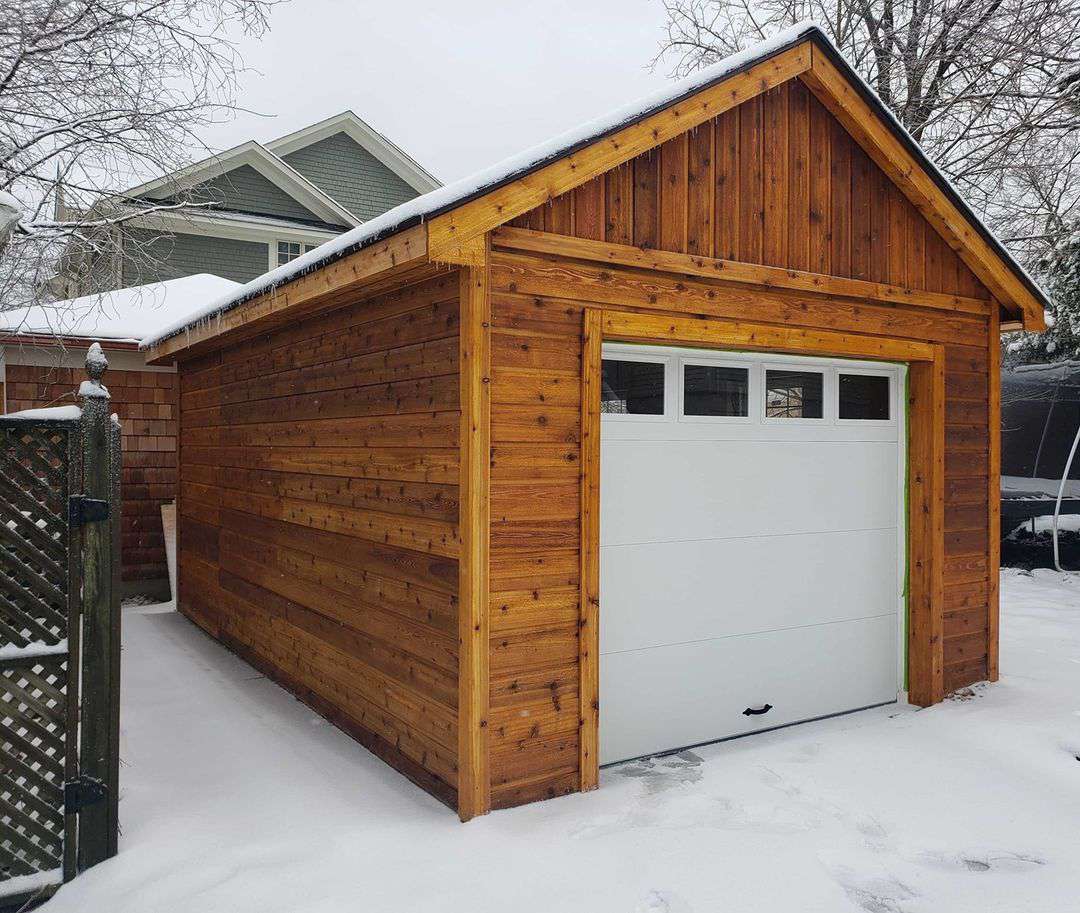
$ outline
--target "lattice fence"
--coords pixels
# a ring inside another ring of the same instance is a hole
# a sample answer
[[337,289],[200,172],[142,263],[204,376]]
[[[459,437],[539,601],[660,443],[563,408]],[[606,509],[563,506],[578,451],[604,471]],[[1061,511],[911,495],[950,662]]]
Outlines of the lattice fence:
[[0,893],[4,882],[19,884],[34,876],[59,877],[65,868],[65,816],[64,785],[74,772],[74,759],[68,747],[74,709],[68,702],[69,691],[74,692],[68,653],[75,605],[70,597],[77,580],[68,515],[69,481],[78,470],[78,420],[45,422],[3,421],[0,425],[0,750]]
[[108,364],[96,343],[87,354],[88,379],[78,390],[79,405],[0,416],[0,911],[27,908],[49,896],[62,881],[116,853],[118,828],[120,624],[119,604],[121,428],[111,417],[109,393],[100,380]]

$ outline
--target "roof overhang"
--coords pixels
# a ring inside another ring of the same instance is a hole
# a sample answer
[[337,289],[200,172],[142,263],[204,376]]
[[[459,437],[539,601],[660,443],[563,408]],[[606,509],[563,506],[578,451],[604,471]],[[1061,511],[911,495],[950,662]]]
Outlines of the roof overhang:
[[249,240],[264,243],[279,240],[299,241],[311,244],[320,244],[339,235],[340,231],[322,228],[284,219],[278,219],[211,209],[189,210],[155,210],[129,219],[127,224],[133,227],[156,230],[174,234],[191,234],[238,240]]
[[0,346],[7,345],[24,346],[38,348],[87,348],[96,342],[105,350],[119,350],[136,351],[140,348],[138,341],[133,339],[111,339],[107,338],[40,334],[42,333],[28,333],[24,334],[0,334]]
[[[490,180],[464,180],[407,203],[355,231],[353,239],[276,284],[262,289],[257,282],[223,307],[226,311],[215,319],[223,329],[193,328],[152,344],[148,360],[154,363],[173,359],[239,323],[249,326],[262,309],[279,315],[294,286],[321,288],[324,295],[334,295],[345,281],[356,291],[385,279],[373,266],[381,261],[387,270],[397,269],[402,252],[389,256],[399,237],[407,238],[411,263],[474,265],[482,254],[487,233],[530,210],[790,79],[799,77],[942,236],[992,294],[1006,314],[1029,331],[1043,330],[1047,297],[981,221],[815,24],[790,29],[781,40],[768,41],[760,54],[740,54],[736,65],[718,64],[719,74],[713,79],[696,79],[686,92],[674,92],[632,116],[620,116],[612,126],[572,141],[517,168],[511,159],[501,175],[497,165]],[[365,261],[362,275],[341,266],[371,247],[385,255]],[[239,313],[254,315],[246,322]]]

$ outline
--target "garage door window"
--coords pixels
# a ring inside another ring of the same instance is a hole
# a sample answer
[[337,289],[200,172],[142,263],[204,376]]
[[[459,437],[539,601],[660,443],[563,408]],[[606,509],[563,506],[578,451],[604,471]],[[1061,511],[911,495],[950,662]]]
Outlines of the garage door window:
[[838,392],[838,415],[841,420],[890,421],[890,382],[888,376],[882,375],[841,373],[839,375]]
[[766,418],[783,419],[823,419],[824,377],[822,373],[810,371],[767,369],[766,373],[765,414]]
[[665,382],[666,362],[602,359],[601,413],[615,415],[663,416],[665,412]]
[[725,366],[683,363],[683,414],[687,416],[742,418],[749,416],[749,395],[750,373],[747,368]]

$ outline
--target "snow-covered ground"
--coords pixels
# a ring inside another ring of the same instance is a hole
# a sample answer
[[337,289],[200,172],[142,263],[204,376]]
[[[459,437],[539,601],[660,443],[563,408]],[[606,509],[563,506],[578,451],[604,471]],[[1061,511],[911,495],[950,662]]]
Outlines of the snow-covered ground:
[[120,856],[77,878],[46,906],[48,913],[348,911],[458,911],[462,913],[768,911],[777,913],[1075,911],[1080,894],[1080,576],[1003,573],[1002,680],[929,710],[885,708],[605,770],[600,791],[490,815],[462,826],[454,815],[163,606],[130,608],[125,618],[121,818],[123,829]]

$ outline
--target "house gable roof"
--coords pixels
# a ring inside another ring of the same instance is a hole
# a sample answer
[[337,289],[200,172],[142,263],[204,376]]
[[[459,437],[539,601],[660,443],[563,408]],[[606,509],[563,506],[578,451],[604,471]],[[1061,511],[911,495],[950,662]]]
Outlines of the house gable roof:
[[[235,294],[207,304],[199,319],[222,315],[241,304],[414,226],[426,223],[428,260],[455,263],[473,262],[475,242],[488,231],[663,142],[789,79],[800,77],[955,250],[997,299],[1032,331],[1044,328],[1043,310],[1049,303],[1044,293],[981,221],[815,23],[803,23],[704,69],[686,79],[482,171],[403,204],[242,287]],[[152,349],[193,325],[175,325],[142,343]]]
[[417,162],[384,135],[375,130],[350,109],[267,143],[266,148],[274,154],[282,158],[339,133],[344,133],[392,172],[421,194],[427,193],[439,187],[441,183]]
[[359,219],[276,155],[257,142],[249,141],[213,156],[209,157],[170,174],[130,189],[126,195],[132,198],[154,198],[159,195],[172,195],[216,179],[240,167],[249,166],[324,222],[335,225],[356,226],[361,223]]

